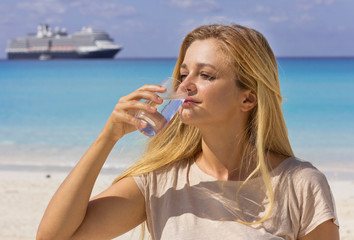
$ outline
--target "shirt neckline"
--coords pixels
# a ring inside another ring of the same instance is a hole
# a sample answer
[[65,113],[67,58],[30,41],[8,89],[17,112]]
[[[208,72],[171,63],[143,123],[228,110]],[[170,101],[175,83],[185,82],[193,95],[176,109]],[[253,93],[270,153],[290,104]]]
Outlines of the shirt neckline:
[[[224,181],[220,180],[206,173],[197,165],[195,160],[194,159],[192,160],[191,169],[192,169],[199,175],[202,181],[214,181],[221,182],[225,184],[239,184],[245,182],[243,181],[232,180]],[[271,171],[270,172],[270,176],[272,177],[278,175],[281,170],[286,166],[288,162],[294,159],[294,157],[289,157],[285,159],[280,163],[280,164]],[[247,181],[250,182],[258,180],[261,177],[258,177],[250,179]]]

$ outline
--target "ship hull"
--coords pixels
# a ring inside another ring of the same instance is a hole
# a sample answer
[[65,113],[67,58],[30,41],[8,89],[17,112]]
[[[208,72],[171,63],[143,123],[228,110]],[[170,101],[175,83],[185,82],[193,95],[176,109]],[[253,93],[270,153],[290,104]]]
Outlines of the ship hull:
[[56,52],[50,52],[46,51],[40,52],[8,52],[7,56],[9,60],[29,60],[34,59],[38,60],[59,59],[111,59],[121,50],[119,49],[116,49],[112,50],[104,50],[87,52],[83,52],[81,53],[76,51]]

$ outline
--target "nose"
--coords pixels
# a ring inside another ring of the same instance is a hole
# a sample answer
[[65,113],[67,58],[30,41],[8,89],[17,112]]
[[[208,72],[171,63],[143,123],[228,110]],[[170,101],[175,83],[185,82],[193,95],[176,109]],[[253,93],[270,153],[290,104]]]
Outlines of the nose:
[[194,81],[193,82],[193,77],[189,75],[183,80],[183,81],[180,85],[181,88],[186,90],[188,92],[188,96],[190,96],[195,95],[197,91],[197,87]]

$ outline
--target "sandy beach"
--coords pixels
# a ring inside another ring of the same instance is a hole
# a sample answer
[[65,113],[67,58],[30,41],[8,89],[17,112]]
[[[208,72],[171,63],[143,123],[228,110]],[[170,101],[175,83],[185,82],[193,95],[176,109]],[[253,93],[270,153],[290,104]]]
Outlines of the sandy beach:
[[[51,197],[67,174],[67,171],[52,172],[48,171],[8,170],[1,170],[0,173],[0,230],[0,240],[20,240],[35,239],[36,231],[44,211]],[[354,239],[354,232],[353,228],[354,222],[354,180],[329,180],[336,203],[338,216],[340,224],[340,232],[342,240],[350,240]],[[115,176],[112,174],[101,174],[98,179],[94,188],[93,194],[97,194],[110,185]],[[138,239],[137,230],[133,236],[128,233],[116,239]]]
[[[29,171],[23,170],[19,171],[7,170],[5,171],[1,170],[0,173],[0,230],[0,240],[31,240],[35,239],[37,229],[42,216],[48,203],[55,192],[68,173],[65,171],[54,172],[44,171]],[[95,195],[102,191],[110,185],[117,175],[101,174],[97,181],[92,194]],[[139,231],[132,231],[116,239],[124,240],[133,239],[138,239]]]

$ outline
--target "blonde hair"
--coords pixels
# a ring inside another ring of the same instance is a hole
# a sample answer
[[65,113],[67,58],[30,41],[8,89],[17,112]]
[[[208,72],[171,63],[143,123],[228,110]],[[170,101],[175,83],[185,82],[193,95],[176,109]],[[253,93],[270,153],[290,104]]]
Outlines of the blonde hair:
[[[245,224],[254,224],[264,221],[269,215],[273,206],[274,198],[266,156],[270,152],[286,156],[293,156],[281,107],[282,99],[280,89],[277,64],[276,59],[265,37],[257,31],[240,25],[209,25],[199,27],[188,34],[182,43],[178,59],[174,70],[173,77],[178,79],[180,75],[180,68],[188,48],[195,40],[216,39],[230,66],[234,68],[236,79],[236,84],[239,88],[251,90],[257,97],[257,104],[250,114],[246,132],[248,141],[242,164],[246,166],[255,165],[256,167],[243,183],[255,176],[261,176],[265,184],[270,202],[270,208],[267,215],[257,222],[250,223],[240,220],[236,220]],[[177,161],[192,159],[202,151],[201,145],[202,137],[197,128],[182,123],[178,116],[174,116],[171,125],[149,141],[145,155],[140,158],[138,162],[128,169],[114,181],[119,180],[127,176],[134,176],[147,173]]]

